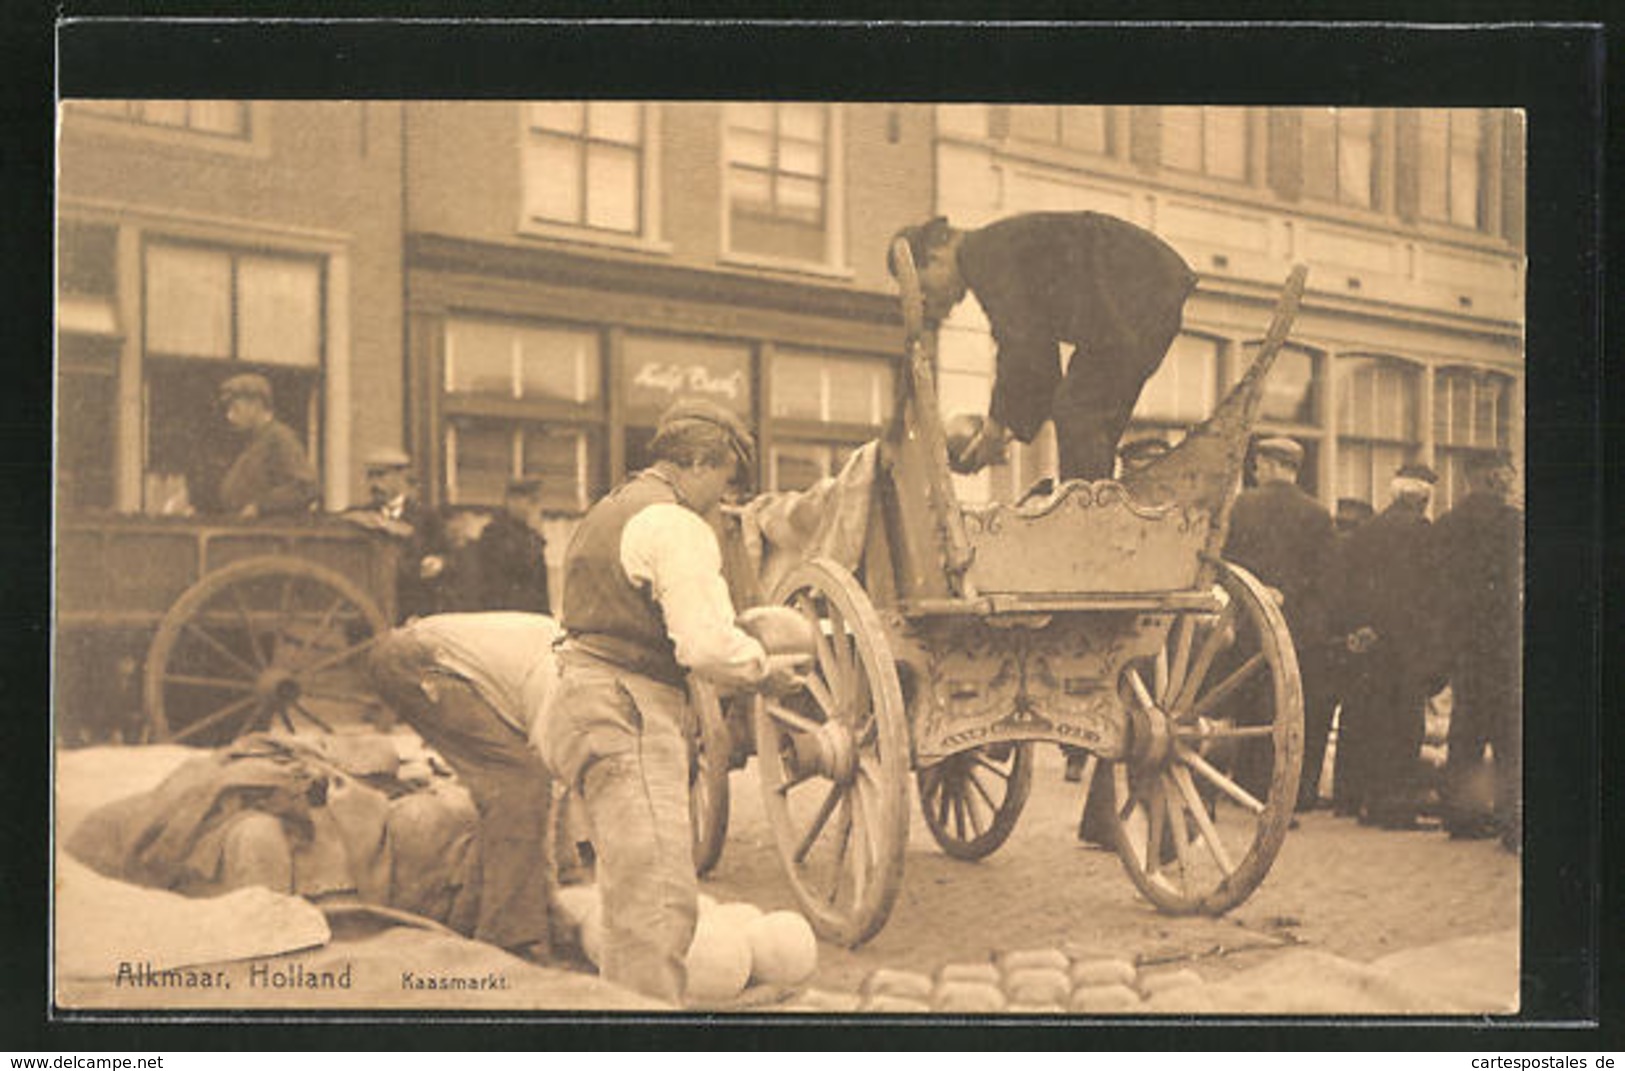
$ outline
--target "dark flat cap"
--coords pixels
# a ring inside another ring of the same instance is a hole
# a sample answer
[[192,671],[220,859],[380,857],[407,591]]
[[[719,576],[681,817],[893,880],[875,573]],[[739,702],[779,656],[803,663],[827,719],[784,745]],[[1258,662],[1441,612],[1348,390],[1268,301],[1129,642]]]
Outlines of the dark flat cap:
[[242,397],[253,397],[270,404],[272,397],[272,390],[269,380],[264,376],[253,373],[246,373],[230,377],[221,384],[218,392],[220,399],[225,400]]
[[755,451],[753,437],[748,426],[736,413],[719,404],[700,397],[685,397],[671,404],[662,414],[658,421],[657,435],[676,425],[688,422],[708,423],[724,431],[742,464],[748,469],[754,466]]
[[1410,462],[1403,465],[1396,471],[1395,476],[1399,478],[1418,480],[1430,484],[1436,484],[1439,478],[1437,473],[1426,464],[1418,462]]

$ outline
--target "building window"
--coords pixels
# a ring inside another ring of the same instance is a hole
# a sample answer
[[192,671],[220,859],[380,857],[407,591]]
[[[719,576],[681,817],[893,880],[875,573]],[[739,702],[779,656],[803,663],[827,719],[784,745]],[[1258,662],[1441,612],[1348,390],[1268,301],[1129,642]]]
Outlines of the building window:
[[1386,357],[1358,355],[1338,358],[1341,379],[1338,409],[1337,496],[1360,499],[1381,511],[1390,500],[1389,482],[1399,467],[1416,456],[1420,446],[1419,398],[1420,374],[1414,366]]
[[1249,165],[1250,145],[1248,112],[1244,108],[1172,106],[1161,108],[1161,161],[1165,167],[1231,181],[1245,182],[1250,176]]
[[1124,438],[1130,438],[1137,432],[1158,432],[1175,443],[1187,428],[1208,417],[1216,406],[1222,343],[1217,340],[1191,334],[1180,334],[1175,338],[1159,368],[1145,384],[1135,407],[1132,431]]
[[[1298,482],[1312,494],[1317,493],[1319,482],[1319,461],[1324,428],[1321,400],[1324,394],[1325,358],[1321,352],[1288,343],[1283,346],[1264,381],[1255,435],[1286,435],[1298,441],[1306,451]],[[1243,373],[1256,356],[1259,342],[1246,343],[1241,368]]]
[[652,461],[647,451],[660,415],[672,402],[684,397],[702,397],[730,409],[749,425],[754,424],[753,351],[747,343],[707,338],[629,333],[624,340],[622,397],[625,405],[624,452],[626,471],[631,472],[647,467]]
[[646,162],[646,107],[638,102],[534,102],[526,105],[526,134],[524,150],[524,209],[528,220],[634,235],[645,232],[644,186]]
[[1465,464],[1472,454],[1509,449],[1511,437],[1511,415],[1512,379],[1501,374],[1470,368],[1440,369],[1435,380],[1433,403],[1433,430],[1436,466],[1442,481],[1436,497],[1436,510],[1449,509],[1465,492]]
[[508,481],[521,476],[542,479],[544,510],[569,513],[582,512],[605,488],[601,449],[604,419],[602,342],[597,330],[507,320],[455,318],[446,323],[444,353],[445,464],[447,500],[454,504],[500,504]]
[[1418,180],[1418,211],[1423,218],[1463,227],[1478,228],[1482,223],[1480,199],[1484,162],[1483,116],[1479,111],[1470,109],[1422,109],[1418,114],[1419,137]]
[[822,263],[832,260],[829,239],[833,221],[832,203],[832,106],[813,103],[731,103],[725,108],[725,140],[728,247],[730,252]]
[[113,227],[63,221],[58,234],[57,398],[57,445],[56,470],[59,505],[68,510],[112,508],[114,501],[114,478],[117,370],[121,339],[116,308],[116,232]]
[[1304,195],[1312,199],[1364,208],[1377,207],[1375,177],[1377,132],[1376,113],[1372,108],[1306,108],[1303,113],[1303,155]]
[[249,103],[240,101],[167,100],[134,100],[126,101],[82,100],[71,102],[74,107],[84,112],[149,126],[185,130],[204,135],[242,140],[251,138]]
[[276,417],[294,430],[314,457],[324,345],[324,265],[321,258],[245,251],[216,246],[149,241],[143,253],[143,339],[147,423],[145,509],[155,512],[213,511],[219,479],[242,446],[239,437],[225,424],[214,401],[219,384],[230,376],[253,370],[271,382]]
[[1100,155],[1109,155],[1114,149],[1108,110],[1105,106],[1012,105],[1008,110],[1008,130],[1010,138],[1067,148]]
[[822,478],[836,474],[856,448],[877,437],[894,410],[895,366],[889,359],[842,356],[785,347],[774,351],[770,367],[772,439],[766,482],[768,490],[804,490]]

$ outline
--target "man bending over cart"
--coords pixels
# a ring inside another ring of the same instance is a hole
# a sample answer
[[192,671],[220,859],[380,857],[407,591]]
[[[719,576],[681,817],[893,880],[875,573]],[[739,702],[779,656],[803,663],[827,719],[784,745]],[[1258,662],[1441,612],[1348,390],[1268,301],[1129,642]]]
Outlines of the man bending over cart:
[[[928,322],[941,321],[970,290],[987,315],[997,347],[996,374],[988,416],[980,431],[954,459],[956,471],[975,472],[1000,457],[1009,435],[1029,443],[1048,418],[1055,420],[1060,479],[1111,477],[1116,447],[1146,380],[1155,372],[1180,327],[1184,303],[1198,280],[1179,254],[1153,234],[1123,220],[1092,212],[1042,212],[1013,216],[976,230],[958,230],[944,216],[901,230],[915,260]],[[1059,343],[1075,347],[1063,373]]]

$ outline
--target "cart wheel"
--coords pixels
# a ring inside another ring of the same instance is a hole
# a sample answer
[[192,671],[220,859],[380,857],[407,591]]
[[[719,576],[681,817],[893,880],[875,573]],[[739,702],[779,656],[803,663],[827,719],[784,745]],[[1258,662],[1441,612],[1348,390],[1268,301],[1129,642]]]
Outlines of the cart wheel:
[[1295,652],[1279,607],[1261,583],[1241,568],[1221,562],[1217,582],[1225,604],[1218,614],[1181,614],[1171,626],[1165,647],[1152,663],[1135,663],[1123,671],[1132,725],[1130,758],[1110,766],[1118,853],[1136,887],[1159,908],[1172,914],[1220,914],[1243,902],[1263,880],[1283,843],[1295,805],[1303,747],[1302,691]]
[[215,747],[246,732],[276,726],[295,731],[295,719],[325,732],[336,722],[351,721],[377,704],[360,657],[389,626],[379,609],[360,587],[333,570],[295,558],[269,556],[234,563],[205,576],[182,595],[162,620],[148,653],[143,686],[149,739]]
[[977,860],[992,854],[1008,839],[1031,791],[1033,746],[1032,742],[997,744],[954,754],[935,765],[918,771],[916,777],[922,812],[933,837],[947,854],[958,859]]
[[690,767],[690,807],[695,873],[703,877],[715,867],[723,850],[729,818],[729,784],[731,741],[719,698],[712,686],[691,676],[687,688],[699,723],[693,758]]
[[774,600],[800,610],[818,629],[817,658],[803,689],[783,698],[758,697],[753,716],[763,802],[783,865],[801,907],[820,937],[853,948],[875,935],[884,924],[900,888],[908,828],[907,781],[910,748],[901,690],[886,634],[865,593],[846,569],[823,558],[798,565],[781,583]]

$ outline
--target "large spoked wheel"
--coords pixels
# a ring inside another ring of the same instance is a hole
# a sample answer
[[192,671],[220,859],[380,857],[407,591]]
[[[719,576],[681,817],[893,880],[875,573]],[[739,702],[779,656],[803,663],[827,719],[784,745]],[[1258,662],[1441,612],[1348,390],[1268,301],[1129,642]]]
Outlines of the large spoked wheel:
[[853,948],[872,937],[884,924],[900,888],[908,827],[907,800],[909,745],[901,690],[886,635],[871,603],[850,573],[836,563],[816,558],[797,567],[782,581],[774,600],[802,612],[818,631],[817,654],[803,690],[781,698],[759,697],[754,712],[755,739],[764,804],[783,866],[799,903],[820,937]]
[[956,754],[916,773],[921,809],[933,837],[948,855],[963,860],[980,860],[997,850],[1009,837],[1030,794],[1034,744],[1027,742],[991,745]]
[[729,783],[731,740],[718,695],[710,684],[693,677],[689,680],[689,694],[698,724],[690,770],[690,810],[695,873],[702,877],[716,867],[723,849],[729,818]]
[[1224,607],[1217,614],[1182,614],[1171,627],[1164,650],[1153,660],[1131,664],[1123,673],[1132,729],[1129,759],[1110,766],[1118,853],[1136,887],[1159,908],[1173,914],[1220,914],[1243,902],[1264,879],[1285,838],[1296,800],[1303,746],[1302,692],[1296,656],[1282,614],[1267,589],[1246,571],[1222,562],[1217,580]]
[[377,703],[366,677],[363,655],[389,625],[374,602],[356,584],[330,569],[295,558],[270,556],[238,562],[207,574],[181,596],[162,620],[148,653],[143,686],[147,729],[150,739],[216,747],[250,731],[275,727],[331,731],[334,724],[355,719]]

